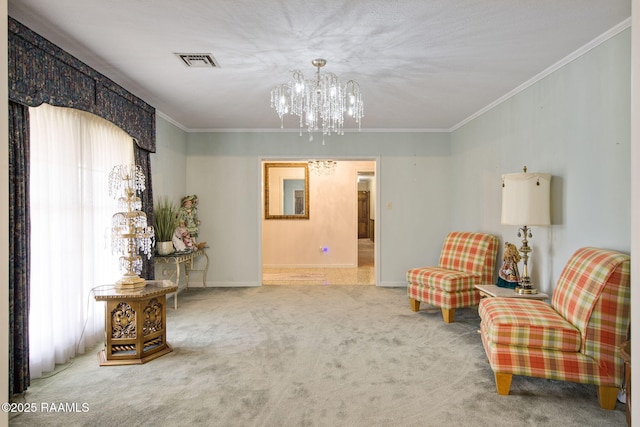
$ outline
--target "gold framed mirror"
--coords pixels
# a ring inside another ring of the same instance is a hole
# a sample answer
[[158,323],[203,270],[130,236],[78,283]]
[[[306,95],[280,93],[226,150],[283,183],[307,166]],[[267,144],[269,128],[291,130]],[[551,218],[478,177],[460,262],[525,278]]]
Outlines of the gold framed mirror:
[[309,172],[307,163],[264,163],[264,211],[265,219],[309,219]]

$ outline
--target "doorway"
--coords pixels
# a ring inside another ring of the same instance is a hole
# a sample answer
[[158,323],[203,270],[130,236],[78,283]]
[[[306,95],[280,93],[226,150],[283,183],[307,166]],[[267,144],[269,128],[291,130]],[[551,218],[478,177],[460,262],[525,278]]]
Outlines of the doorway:
[[357,198],[358,212],[358,225],[357,229],[358,247],[358,268],[367,271],[364,269],[374,269],[375,265],[375,248],[374,241],[375,219],[375,172],[366,170],[357,172],[358,192]]
[[[310,212],[308,220],[293,220],[283,221],[262,219],[262,285],[288,284],[293,285],[376,285],[374,236],[375,230],[375,180],[376,160],[335,160],[337,164],[335,171],[329,175],[316,175],[310,170],[309,179]],[[303,163],[309,160],[294,160]]]
[[370,199],[370,190],[358,190],[358,239],[368,239],[370,236],[370,227],[369,223],[370,219],[369,209]]

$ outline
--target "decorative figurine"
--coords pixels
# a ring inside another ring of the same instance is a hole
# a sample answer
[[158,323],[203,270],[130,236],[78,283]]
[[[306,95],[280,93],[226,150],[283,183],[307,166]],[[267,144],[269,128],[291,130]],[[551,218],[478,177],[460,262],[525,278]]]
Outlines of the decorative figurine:
[[498,279],[496,285],[499,287],[515,289],[520,282],[520,276],[518,268],[518,262],[522,259],[515,245],[505,241],[505,245],[503,257],[503,263],[499,271]]
[[[185,242],[184,230],[181,229],[179,238],[183,240],[184,246],[183,250],[195,250],[204,248],[206,246],[206,242],[198,243],[196,239],[199,233],[199,229],[198,227],[200,223],[197,212],[198,197],[195,194],[193,195],[186,196],[181,199],[181,206],[178,213],[178,221],[180,225],[177,229],[183,227],[185,228],[188,236],[187,238],[187,242]],[[181,250],[177,247],[176,245],[176,250]],[[174,234],[174,240],[176,237]]]
[[175,230],[172,238],[172,242],[177,252],[192,251],[198,249],[186,226],[184,221],[181,220]]
[[195,245],[198,235],[198,227],[200,223],[197,213],[197,205],[198,199],[196,195],[190,195],[182,198],[181,201],[181,206],[179,210],[178,217],[179,222],[183,221],[192,239],[192,241]]

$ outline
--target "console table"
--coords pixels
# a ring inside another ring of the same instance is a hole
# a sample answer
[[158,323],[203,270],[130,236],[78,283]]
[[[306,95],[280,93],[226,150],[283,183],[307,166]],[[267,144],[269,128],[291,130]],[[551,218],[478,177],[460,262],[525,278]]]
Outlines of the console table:
[[173,351],[166,341],[166,293],[177,292],[177,287],[170,281],[147,281],[145,287],[137,290],[117,290],[114,285],[96,289],[94,293],[96,301],[105,301],[105,348],[98,353],[100,366],[141,364]]
[[[175,285],[178,289],[180,288],[181,266],[183,263],[185,267],[185,289],[188,289],[189,283],[189,275],[190,271],[197,271],[202,272],[202,278],[203,286],[206,287],[206,276],[209,265],[209,258],[204,248],[193,251],[185,252],[177,252],[167,255],[154,255],[155,264],[172,264],[175,266],[175,270],[169,275],[169,279],[171,279],[175,276]],[[207,261],[203,269],[193,269],[194,260],[203,255]],[[178,291],[176,291],[174,297],[174,309],[177,309],[178,299]]]

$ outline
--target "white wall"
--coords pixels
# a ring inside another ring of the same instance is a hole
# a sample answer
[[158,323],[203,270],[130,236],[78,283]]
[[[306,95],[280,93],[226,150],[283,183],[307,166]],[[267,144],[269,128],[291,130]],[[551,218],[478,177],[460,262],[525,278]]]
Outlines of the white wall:
[[500,176],[505,173],[520,172],[525,164],[531,172],[552,173],[552,227],[533,227],[531,263],[531,276],[542,290],[551,292],[563,266],[574,251],[583,246],[605,247],[626,252],[630,251],[630,45],[629,28],[452,133],[452,155],[455,168],[450,175],[452,182],[452,227],[459,229],[479,229],[498,234],[502,239],[520,245],[516,227],[500,225],[501,185]]
[[449,174],[450,166],[449,135],[445,133],[347,133],[342,136],[327,137],[325,146],[318,135],[312,143],[305,134],[302,138],[295,132],[275,133],[192,133],[188,134],[187,181],[188,192],[198,194],[201,239],[209,242],[211,263],[207,280],[209,286],[256,286],[260,284],[261,268],[261,161],[269,158],[288,159],[331,158],[337,160],[376,160],[378,169],[376,173],[381,208],[377,213],[378,273],[378,284],[384,286],[405,286],[404,274],[408,268],[421,264],[437,262],[442,239],[450,227],[449,208],[451,195],[448,181],[441,178]]
[[189,194],[186,184],[186,174],[187,162],[186,158],[187,148],[187,134],[179,128],[173,124],[157,115],[156,126],[156,153],[151,154],[151,168],[153,179],[153,186],[154,200],[165,196],[178,205],[181,198]]
[[[156,122],[156,152],[150,155],[153,186],[153,197],[155,201],[166,196],[179,207],[181,198],[189,194],[186,184],[186,174],[187,163],[186,159],[187,143],[187,134],[179,128],[157,115]],[[170,273],[173,269],[167,268],[166,264],[155,265],[155,279],[167,279],[169,275],[162,275],[163,271]],[[183,270],[180,280],[183,286],[185,274]]]
[[[632,90],[631,115],[631,208],[631,286],[632,308],[631,312],[632,358],[631,364],[636,367],[640,366],[640,328],[636,325],[640,325],[640,281],[640,219],[640,161],[640,31],[632,31],[632,79],[631,86]],[[640,0],[632,0],[632,27],[640,28]],[[632,413],[640,414],[640,399],[637,392],[632,394]],[[634,368],[632,372],[632,382],[637,389],[640,382],[640,369]]]

